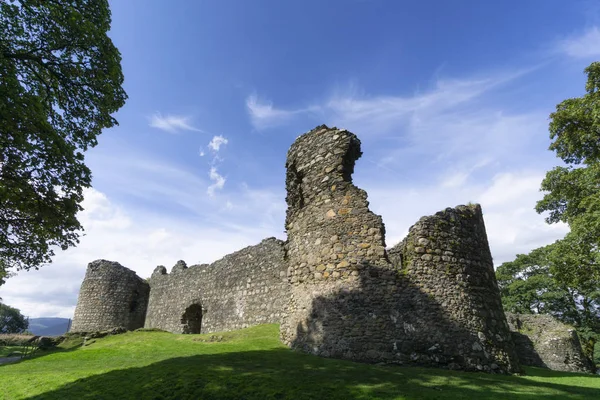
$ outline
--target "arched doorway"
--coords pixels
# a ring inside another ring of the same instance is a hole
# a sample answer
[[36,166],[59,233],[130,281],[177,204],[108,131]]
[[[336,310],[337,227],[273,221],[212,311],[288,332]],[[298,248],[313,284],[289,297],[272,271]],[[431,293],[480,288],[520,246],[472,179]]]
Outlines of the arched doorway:
[[202,316],[202,308],[200,304],[195,303],[187,307],[181,318],[182,329],[182,333],[187,334],[198,334],[201,332]]

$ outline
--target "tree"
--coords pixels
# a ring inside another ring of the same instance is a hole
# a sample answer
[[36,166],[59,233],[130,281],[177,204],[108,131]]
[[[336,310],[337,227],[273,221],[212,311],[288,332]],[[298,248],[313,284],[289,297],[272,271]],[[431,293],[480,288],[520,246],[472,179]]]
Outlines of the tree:
[[504,307],[509,312],[529,314],[549,314],[562,321],[576,327],[583,346],[584,353],[592,360],[595,345],[600,339],[600,280],[594,271],[598,269],[598,252],[590,251],[589,243],[579,243],[574,241],[574,236],[568,236],[552,244],[532,251],[526,255],[519,254],[514,261],[504,263],[497,269],[496,273]]
[[545,313],[557,316],[570,305],[567,292],[558,286],[550,272],[549,255],[552,249],[552,245],[536,249],[527,255],[519,254],[514,261],[503,263],[496,271],[498,283],[505,309],[510,312],[527,314],[536,313]]
[[550,147],[565,164],[548,171],[540,189],[546,193],[536,206],[537,213],[548,212],[547,223],[565,222],[570,226],[570,232],[564,238],[550,245],[534,250],[529,255],[518,255],[515,261],[502,264],[497,271],[504,307],[509,311],[525,313],[546,313],[575,326],[582,340],[586,354],[591,358],[595,344],[600,338],[600,134],[600,62],[594,62],[584,70],[587,75],[586,94],[581,97],[568,99],[557,105],[556,110],[550,116],[551,120],[549,128],[552,141]]
[[538,213],[549,212],[547,223],[566,222],[574,233],[595,246],[597,251],[600,239],[600,167],[600,62],[595,62],[585,69],[588,76],[585,96],[565,100],[558,105],[555,112],[550,115],[550,136],[553,141],[549,147],[566,163],[566,166],[559,166],[548,172],[540,188],[547,193],[535,206]]
[[0,303],[0,334],[15,333],[22,333],[27,329],[29,324],[27,319],[22,315],[18,309],[9,306],[2,303]]
[[55,247],[66,249],[77,244],[82,227],[77,218],[77,212],[82,210],[83,189],[91,185],[91,172],[84,162],[84,152],[97,144],[97,137],[103,129],[114,126],[118,122],[110,115],[123,106],[127,96],[121,86],[123,82],[120,53],[107,35],[111,21],[108,0],[9,0],[0,2],[0,276],[10,269],[14,270],[36,268],[50,262]]

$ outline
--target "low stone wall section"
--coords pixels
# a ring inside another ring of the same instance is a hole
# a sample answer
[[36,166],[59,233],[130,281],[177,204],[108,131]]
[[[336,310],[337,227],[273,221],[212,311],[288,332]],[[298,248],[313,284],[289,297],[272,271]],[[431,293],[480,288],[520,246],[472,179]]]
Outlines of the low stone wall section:
[[507,313],[507,318],[520,361],[524,365],[548,368],[553,370],[569,372],[580,372],[589,373],[594,372],[593,364],[584,354],[575,328],[561,322],[549,315],[529,314],[517,314]]
[[75,332],[103,331],[118,327],[132,330],[143,327],[146,313],[149,295],[149,285],[133,271],[115,262],[104,260],[97,260],[88,264],[85,277],[80,290],[72,325],[70,331]]
[[266,323],[279,323],[289,294],[287,280],[285,276],[286,266],[283,242],[274,238],[267,238],[257,245],[248,247],[226,256],[210,265],[204,264],[187,267],[184,261],[179,261],[168,275],[165,267],[160,266],[156,268],[149,281],[151,289],[148,310],[145,324],[145,328],[157,328],[176,333],[199,333],[193,329],[199,322],[189,323],[190,312],[200,318],[201,333],[233,330]]

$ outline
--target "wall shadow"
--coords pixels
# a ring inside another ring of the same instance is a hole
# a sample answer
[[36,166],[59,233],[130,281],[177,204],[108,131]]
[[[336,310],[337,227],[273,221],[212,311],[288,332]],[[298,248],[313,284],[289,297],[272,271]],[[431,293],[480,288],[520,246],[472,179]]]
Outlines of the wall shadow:
[[[475,317],[479,311],[483,319],[486,310],[474,310],[473,314],[464,316],[459,320],[451,319],[444,299],[427,292],[400,270],[363,264],[359,272],[358,281],[327,295],[319,296],[304,304],[312,304],[304,317],[298,319],[295,338],[290,343],[291,347],[320,356],[374,363],[385,362],[406,365],[419,365],[471,371],[500,372],[521,372],[520,366],[506,354],[515,354],[511,338],[500,338],[482,328],[478,331],[479,320]],[[319,291],[316,285],[309,290],[301,289],[306,292]],[[472,289],[465,286],[465,295]]]
[[511,333],[515,346],[518,350],[519,358],[522,365],[532,366],[536,367],[545,368],[549,368],[543,361],[538,353],[535,349],[534,344],[528,336],[519,332],[512,331]]
[[169,359],[142,367],[116,370],[78,380],[43,394],[29,397],[30,400],[66,399],[198,399],[360,399],[374,398],[383,399],[443,399],[468,398],[489,399],[506,398],[506,394],[510,393],[511,398],[534,399],[536,387],[552,389],[554,394],[543,398],[550,399],[562,399],[566,396],[576,394],[586,398],[595,398],[598,389],[572,387],[564,385],[526,381],[521,378],[484,374],[473,374],[450,371],[444,372],[447,377],[440,379],[440,370],[423,368],[383,367],[365,368],[362,364],[336,361],[293,352],[287,349],[267,350],[193,356]]

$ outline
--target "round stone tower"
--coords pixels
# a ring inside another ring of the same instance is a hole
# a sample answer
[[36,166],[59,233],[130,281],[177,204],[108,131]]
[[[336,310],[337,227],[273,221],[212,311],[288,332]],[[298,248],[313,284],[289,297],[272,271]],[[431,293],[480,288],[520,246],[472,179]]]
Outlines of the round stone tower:
[[431,216],[423,217],[409,229],[409,234],[400,245],[390,251],[390,257],[399,268],[409,284],[419,287],[421,291],[431,297],[448,320],[454,322],[446,333],[453,341],[446,346],[462,356],[463,363],[472,369],[496,369],[501,367],[509,371],[518,371],[519,365],[509,328],[502,306],[492,261],[481,207],[477,204],[448,208]]
[[88,264],[86,275],[81,287],[71,329],[72,332],[80,332],[101,331],[121,327],[131,330],[143,327],[144,323],[149,294],[149,285],[134,272],[118,263],[104,260],[97,260]]

